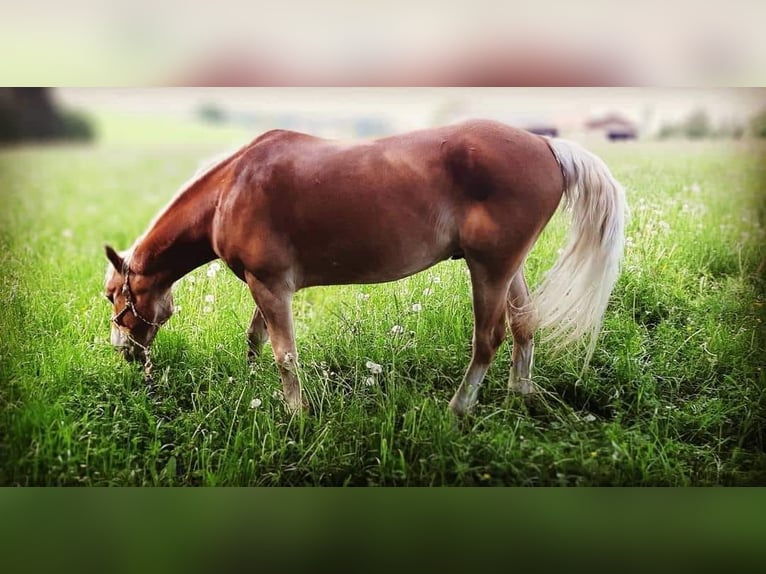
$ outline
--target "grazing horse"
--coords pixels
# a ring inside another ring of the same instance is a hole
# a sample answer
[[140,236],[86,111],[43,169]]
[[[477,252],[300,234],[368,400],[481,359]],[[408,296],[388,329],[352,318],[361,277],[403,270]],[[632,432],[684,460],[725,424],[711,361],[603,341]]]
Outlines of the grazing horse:
[[[476,402],[478,390],[509,325],[514,339],[509,387],[525,395],[534,391],[531,379],[535,330],[543,327],[555,345],[562,346],[584,337],[589,341],[585,363],[590,359],[606,306],[620,269],[626,208],[623,189],[600,159],[572,142],[539,136],[492,121],[478,120],[369,141],[339,142],[285,130],[270,131],[203,171],[187,183],[129,250],[120,254],[107,245],[108,266],[105,293],[113,305],[112,343],[130,358],[143,360],[150,375],[149,349],[160,326],[172,316],[172,283],[202,264],[219,257],[249,288],[257,306],[247,333],[250,357],[257,355],[270,337],[287,405],[292,411],[306,406],[299,379],[291,305],[294,292],[308,286],[388,282],[409,276],[449,258],[464,258],[470,271],[475,319],[471,362],[449,406],[458,415],[466,414]],[[524,259],[561,202],[573,211],[569,243],[534,294],[529,293],[523,270]]]

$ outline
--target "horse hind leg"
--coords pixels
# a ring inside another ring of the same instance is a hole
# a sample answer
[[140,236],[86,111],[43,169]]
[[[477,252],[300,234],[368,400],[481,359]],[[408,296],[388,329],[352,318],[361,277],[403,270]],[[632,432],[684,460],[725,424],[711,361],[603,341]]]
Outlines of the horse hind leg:
[[508,293],[508,314],[513,336],[512,365],[509,380],[509,388],[524,395],[531,395],[535,390],[531,379],[534,357],[534,335],[536,320],[536,315],[522,269],[518,271],[512,281]]
[[493,358],[506,335],[506,309],[509,280],[507,274],[492,274],[482,266],[468,262],[472,280],[474,315],[474,328],[472,358],[464,377],[449,405],[452,411],[459,416],[467,414],[476,403],[478,392]]
[[263,314],[260,309],[256,307],[249,327],[246,332],[247,336],[248,346],[247,356],[249,361],[254,361],[260,355],[263,345],[268,341],[269,337],[266,323]]

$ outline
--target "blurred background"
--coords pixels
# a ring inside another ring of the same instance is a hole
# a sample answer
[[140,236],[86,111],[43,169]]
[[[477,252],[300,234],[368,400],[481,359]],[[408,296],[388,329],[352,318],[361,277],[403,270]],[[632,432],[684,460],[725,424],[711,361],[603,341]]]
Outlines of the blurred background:
[[28,0],[21,3],[6,3],[0,23],[0,75],[5,83],[17,85],[65,85],[332,86],[749,86],[766,84],[766,39],[763,34],[766,6],[762,0],[690,0],[627,2],[596,0],[532,2],[489,0],[440,0],[365,2],[346,0],[264,2],[257,0],[222,0],[190,6],[180,0],[126,2],[87,0],[53,3],[48,0]]
[[766,137],[766,88],[712,89],[593,88],[266,88],[0,88],[0,141],[6,145],[31,141],[72,140],[102,144],[174,142],[192,145],[203,141],[236,146],[272,128],[292,129],[330,138],[371,138],[478,117],[492,118],[541,134],[566,137],[586,142],[599,141],[622,143],[637,140],[688,139],[741,139]]

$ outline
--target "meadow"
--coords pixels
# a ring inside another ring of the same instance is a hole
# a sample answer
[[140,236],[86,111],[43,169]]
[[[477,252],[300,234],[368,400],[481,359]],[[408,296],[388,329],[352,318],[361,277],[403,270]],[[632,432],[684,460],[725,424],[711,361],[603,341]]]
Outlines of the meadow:
[[[245,331],[254,307],[248,290],[219,261],[203,266],[179,281],[174,292],[177,312],[159,334],[154,346],[156,388],[147,390],[138,367],[125,363],[109,345],[110,306],[103,296],[104,242],[125,249],[208,156],[221,152],[236,134],[206,129],[176,132],[164,126],[151,134],[125,121],[130,136],[93,145],[24,147],[0,150],[0,268],[0,485],[766,485],[764,283],[766,220],[766,145],[756,142],[640,142],[591,145],[625,186],[631,210],[625,261],[590,368],[581,373],[584,350],[576,347],[557,356],[542,342],[536,348],[534,379],[541,391],[530,405],[507,390],[511,341],[500,348],[472,416],[459,422],[446,407],[469,361],[472,324],[470,286],[464,261],[448,261],[404,281],[382,285],[323,287],[299,292],[294,307],[301,376],[312,407],[311,415],[291,417],[281,403],[279,379],[268,344],[254,366],[247,365]],[[568,218],[558,213],[526,262],[529,285],[536,285],[563,245]]]

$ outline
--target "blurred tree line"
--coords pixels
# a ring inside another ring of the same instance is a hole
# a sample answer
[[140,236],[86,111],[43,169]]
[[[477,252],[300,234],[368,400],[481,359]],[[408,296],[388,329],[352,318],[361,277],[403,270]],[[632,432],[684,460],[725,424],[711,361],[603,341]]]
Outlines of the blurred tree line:
[[94,135],[93,129],[86,117],[79,113],[60,109],[53,100],[50,88],[38,87],[13,87],[9,88],[0,88],[0,143],[28,141],[62,140],[91,140]]
[[695,139],[712,138],[720,138],[739,139],[746,136],[766,138],[766,108],[752,117],[746,125],[735,121],[724,121],[715,126],[706,111],[701,108],[692,112],[682,121],[675,123],[668,123],[663,125],[657,134],[660,139],[679,138]]

